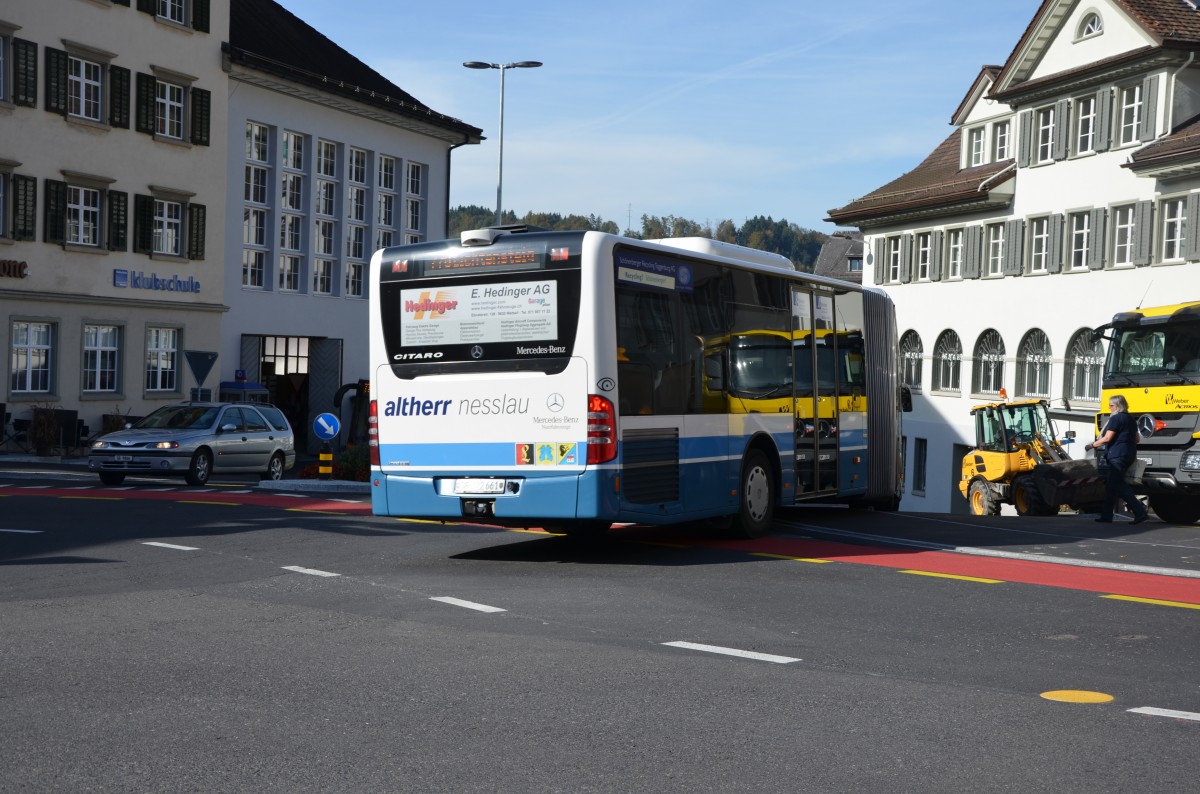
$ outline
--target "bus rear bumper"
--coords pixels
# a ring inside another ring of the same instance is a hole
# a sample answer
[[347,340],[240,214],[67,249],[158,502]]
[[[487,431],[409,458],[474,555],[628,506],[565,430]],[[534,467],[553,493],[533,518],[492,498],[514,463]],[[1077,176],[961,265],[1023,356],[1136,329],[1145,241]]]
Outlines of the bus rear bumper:
[[497,519],[584,519],[603,518],[605,512],[615,516],[615,502],[607,511],[599,508],[597,483],[600,478],[598,472],[588,472],[549,476],[507,478],[503,492],[493,494],[457,494],[445,484],[446,477],[401,475],[372,471],[372,510],[375,515],[461,520],[467,518],[476,520]]

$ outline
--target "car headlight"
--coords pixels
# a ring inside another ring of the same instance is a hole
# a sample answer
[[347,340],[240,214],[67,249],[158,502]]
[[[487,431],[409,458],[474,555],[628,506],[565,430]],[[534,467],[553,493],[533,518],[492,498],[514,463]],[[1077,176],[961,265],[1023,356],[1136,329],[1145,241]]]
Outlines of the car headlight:
[[176,449],[181,445],[176,441],[161,441],[152,445],[152,449]]
[[1190,471],[1200,471],[1200,450],[1194,450],[1183,453],[1180,463],[1180,469]]

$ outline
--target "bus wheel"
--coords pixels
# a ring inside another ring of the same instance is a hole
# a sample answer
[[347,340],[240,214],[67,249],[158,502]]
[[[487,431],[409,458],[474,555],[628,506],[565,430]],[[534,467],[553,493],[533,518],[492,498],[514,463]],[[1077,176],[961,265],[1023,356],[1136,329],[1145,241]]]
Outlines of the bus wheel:
[[1150,506],[1158,517],[1165,522],[1173,524],[1184,525],[1194,524],[1200,517],[1200,497],[1192,496],[1181,496],[1166,494],[1154,494],[1149,497]]
[[750,450],[743,462],[739,495],[739,510],[734,520],[733,527],[736,534],[750,538],[760,537],[766,534],[772,526],[775,501],[775,487],[772,470],[765,455],[760,450]]
[[1000,504],[987,481],[980,479],[971,481],[968,494],[968,498],[971,514],[979,516],[987,515],[991,516],[1000,515]]

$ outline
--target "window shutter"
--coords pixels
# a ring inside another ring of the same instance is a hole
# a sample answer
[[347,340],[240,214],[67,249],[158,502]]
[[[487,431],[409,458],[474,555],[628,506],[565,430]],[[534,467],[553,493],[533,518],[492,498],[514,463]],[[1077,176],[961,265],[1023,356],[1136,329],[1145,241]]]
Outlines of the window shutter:
[[931,234],[929,273],[929,277],[931,281],[941,281],[942,248],[944,235],[943,231],[936,231]]
[[1186,216],[1184,250],[1184,256],[1186,260],[1193,261],[1200,260],[1200,230],[1197,226],[1200,221],[1200,193],[1190,193],[1187,198],[1186,205]]
[[1096,132],[1094,146],[1095,151],[1099,152],[1108,151],[1111,145],[1112,123],[1112,93],[1108,87],[1099,91],[1096,96]]
[[1062,243],[1065,220],[1065,216],[1061,214],[1056,214],[1049,217],[1049,234],[1046,267],[1048,273],[1061,273],[1063,268],[1062,249]]
[[36,178],[22,175],[13,175],[11,184],[13,193],[12,239],[16,241],[33,241],[35,237],[37,182]]
[[192,26],[195,31],[208,33],[210,30],[210,0],[192,0]]
[[1133,237],[1134,241],[1134,249],[1133,264],[1138,267],[1150,264],[1153,247],[1153,201],[1147,200],[1138,203],[1135,208]]
[[1033,129],[1032,111],[1024,111],[1019,114],[1019,122],[1020,128],[1019,135],[1018,158],[1018,167],[1026,167],[1030,164]]
[[206,205],[194,204],[189,204],[187,211],[187,257],[192,260],[205,260],[206,215]]
[[37,85],[38,81],[37,66],[37,44],[29,41],[13,38],[12,45],[14,78],[13,103],[21,106],[36,107],[37,101]]
[[108,210],[107,247],[109,251],[127,251],[128,199],[128,193],[117,191],[107,191]]
[[899,275],[901,283],[910,283],[912,280],[912,267],[914,235],[910,234],[904,234],[901,239],[900,264],[900,271]]
[[156,98],[156,90],[157,80],[153,75],[138,73],[136,77],[136,103],[135,126],[136,132],[155,134]]
[[155,0],[137,0],[137,10],[146,13],[153,15],[156,15],[156,4]]
[[153,250],[154,201],[152,196],[135,194],[134,199],[133,237],[133,253],[151,254]]
[[873,264],[874,276],[874,283],[877,285],[885,283],[886,265],[885,266],[886,244],[886,237],[880,236],[875,239],[874,244],[874,260]]
[[211,104],[211,92],[205,89],[191,88],[191,119],[190,142],[195,145],[208,146],[210,142]]
[[963,279],[979,279],[982,271],[981,254],[981,240],[982,226],[969,226],[964,229],[963,244]]
[[1106,241],[1106,220],[1107,210],[1103,208],[1096,208],[1091,211],[1088,264],[1090,270],[1102,270],[1105,265]]
[[1143,81],[1142,88],[1143,105],[1139,133],[1139,141],[1146,142],[1154,139],[1157,131],[1157,108],[1159,75],[1153,75],[1148,77]]
[[45,110],[63,115],[67,115],[68,103],[67,97],[68,91],[68,54],[64,51],[45,46]]
[[1005,237],[1004,269],[1005,275],[1018,276],[1023,275],[1024,227],[1024,221],[1019,218],[1006,222]]
[[1054,113],[1054,123],[1052,147],[1052,158],[1056,161],[1066,159],[1069,152],[1070,122],[1070,109],[1069,102],[1064,99],[1056,103]]
[[116,128],[128,129],[130,121],[130,89],[131,73],[129,69],[113,65],[109,67],[109,125]]
[[65,242],[66,228],[67,182],[45,179],[45,198],[43,224],[43,241],[49,243],[56,243],[61,244]]

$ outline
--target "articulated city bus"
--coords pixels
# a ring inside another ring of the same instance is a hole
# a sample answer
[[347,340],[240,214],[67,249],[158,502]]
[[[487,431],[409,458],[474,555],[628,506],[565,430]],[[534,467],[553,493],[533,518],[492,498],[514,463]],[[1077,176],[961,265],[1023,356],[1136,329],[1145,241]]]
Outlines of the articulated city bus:
[[900,416],[903,399],[896,373],[896,331],[893,304],[883,292],[796,271],[785,257],[701,238],[642,241],[596,232],[548,232],[502,227],[464,232],[461,239],[382,249],[372,258],[370,307],[372,499],[375,514],[541,527],[570,534],[592,534],[619,522],[660,524],[724,518],[742,535],[757,536],[769,530],[775,508],[819,499],[894,509],[901,495]]

